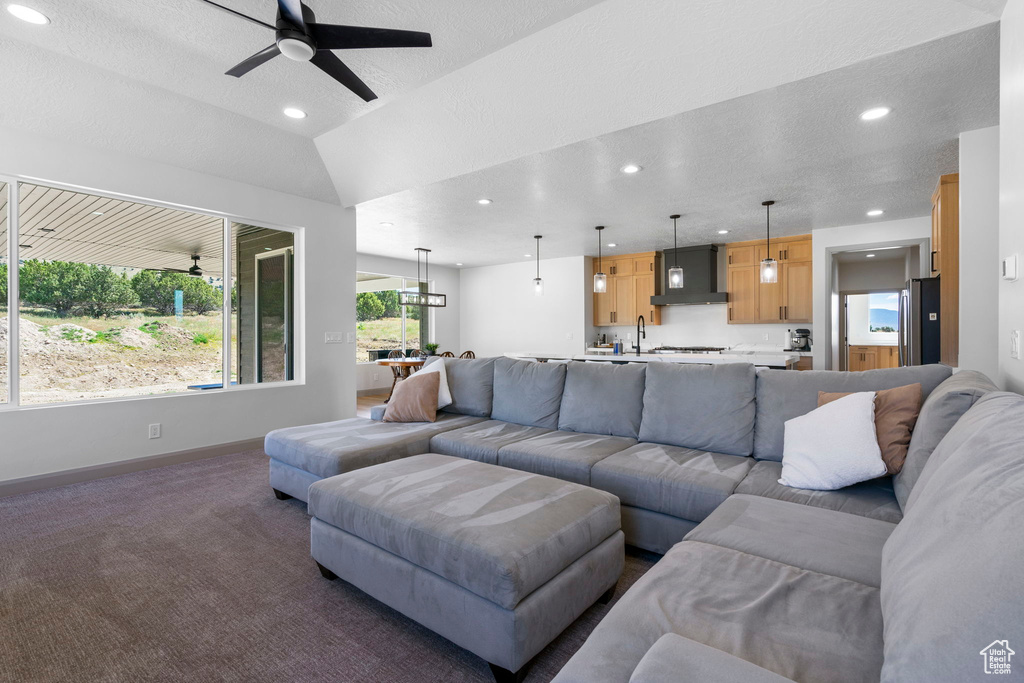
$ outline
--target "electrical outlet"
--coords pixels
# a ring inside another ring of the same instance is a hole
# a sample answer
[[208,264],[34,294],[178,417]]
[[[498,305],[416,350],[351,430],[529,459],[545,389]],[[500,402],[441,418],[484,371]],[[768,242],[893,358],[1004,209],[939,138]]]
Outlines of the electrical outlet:
[[379,374],[377,373],[373,373],[372,378],[374,382],[380,381],[379,380]]
[[765,332],[764,334],[763,332],[763,340],[766,342],[770,341],[770,334],[769,332]]
[[1014,330],[1011,332],[1010,343],[1010,357],[1013,359],[1020,359],[1021,345],[1021,330]]
[[149,424],[148,431],[148,439],[156,439],[161,437],[161,424],[159,423]]
[[351,332],[350,332],[346,334],[346,343],[350,344],[355,343],[355,333]]
[[568,332],[567,334],[566,332],[566,340],[572,340],[573,338],[573,334],[572,332]]

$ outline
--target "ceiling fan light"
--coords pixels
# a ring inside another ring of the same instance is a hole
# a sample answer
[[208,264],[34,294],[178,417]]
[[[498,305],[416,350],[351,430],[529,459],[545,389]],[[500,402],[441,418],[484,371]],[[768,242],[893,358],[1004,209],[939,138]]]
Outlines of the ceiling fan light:
[[668,274],[669,288],[676,289],[680,289],[684,287],[684,272],[682,267],[676,266],[669,269]]
[[286,37],[277,41],[278,48],[284,56],[295,61],[309,61],[315,55],[316,51],[314,47],[305,41],[296,38]]

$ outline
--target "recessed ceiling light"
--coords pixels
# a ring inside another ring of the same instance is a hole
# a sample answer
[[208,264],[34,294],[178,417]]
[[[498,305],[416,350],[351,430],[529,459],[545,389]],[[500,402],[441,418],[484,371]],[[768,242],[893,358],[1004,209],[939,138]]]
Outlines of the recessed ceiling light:
[[874,258],[875,256],[874,252],[869,254],[866,254],[866,258]]
[[621,172],[628,174],[634,174],[642,170],[641,166],[634,164],[627,164],[621,168]]
[[718,234],[728,234],[729,232],[729,230],[720,230],[719,229]]
[[10,4],[7,8],[12,15],[26,22],[38,25],[44,25],[49,23],[49,19],[37,10],[18,4]]
[[459,266],[463,266],[463,263],[457,263],[454,265]]
[[879,209],[875,209],[877,210],[871,210],[867,212],[867,216],[871,217],[875,217],[880,216],[884,214],[884,211]]
[[378,225],[385,227],[392,227],[394,224],[391,222],[380,222],[380,224]]
[[606,245],[610,248],[612,248],[617,247],[617,243],[609,243]]
[[891,111],[891,109],[887,107],[876,107],[878,108],[873,108],[866,111],[861,114],[860,118],[865,121],[876,120],[887,116]]
[[267,251],[272,251],[272,248],[270,247],[264,247],[264,250]]
[[478,200],[478,204],[483,205],[488,205],[492,203],[492,200],[484,198]]
[[524,257],[528,258],[532,258],[534,256],[531,254],[524,254]]
[[295,119],[302,119],[306,118],[307,114],[302,110],[292,107],[288,107],[283,110],[284,114],[289,117]]
[[104,212],[94,211],[91,215],[101,216],[104,215]]

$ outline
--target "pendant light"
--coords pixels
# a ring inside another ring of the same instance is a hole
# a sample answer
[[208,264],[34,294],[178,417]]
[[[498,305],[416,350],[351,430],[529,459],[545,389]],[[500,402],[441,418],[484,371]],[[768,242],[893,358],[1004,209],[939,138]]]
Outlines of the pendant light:
[[543,284],[539,271],[539,242],[542,237],[541,235],[535,235],[534,238],[537,242],[536,251],[537,266],[536,267],[536,276],[533,281],[534,285],[534,292],[535,296],[542,296],[544,291]]
[[[430,249],[416,248],[417,256],[417,291],[399,291],[399,304],[407,306],[432,307],[446,307],[446,294],[432,293],[425,291],[429,283],[429,257]],[[420,280],[420,258],[422,254],[425,262],[425,280]]]
[[673,222],[673,243],[674,247],[673,256],[673,265],[668,272],[668,286],[672,289],[682,289],[684,286],[684,271],[678,264],[677,227],[677,221],[681,216],[677,214],[669,217]]
[[778,264],[776,260],[771,258],[770,241],[770,207],[776,202],[768,200],[761,203],[766,207],[766,245],[767,249],[766,258],[761,261],[760,270],[760,282],[766,284],[773,284],[778,282]]
[[598,231],[599,258],[598,271],[594,276],[594,293],[605,293],[607,290],[607,279],[606,275],[603,271],[601,244],[602,235],[601,233],[605,228],[605,226],[596,226],[595,230]]

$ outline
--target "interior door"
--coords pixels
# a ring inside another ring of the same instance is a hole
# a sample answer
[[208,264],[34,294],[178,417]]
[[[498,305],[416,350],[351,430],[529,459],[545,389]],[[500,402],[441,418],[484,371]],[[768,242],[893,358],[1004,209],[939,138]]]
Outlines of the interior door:
[[293,341],[293,249],[287,248],[256,255],[256,307],[255,362],[258,382],[286,381],[294,378]]

